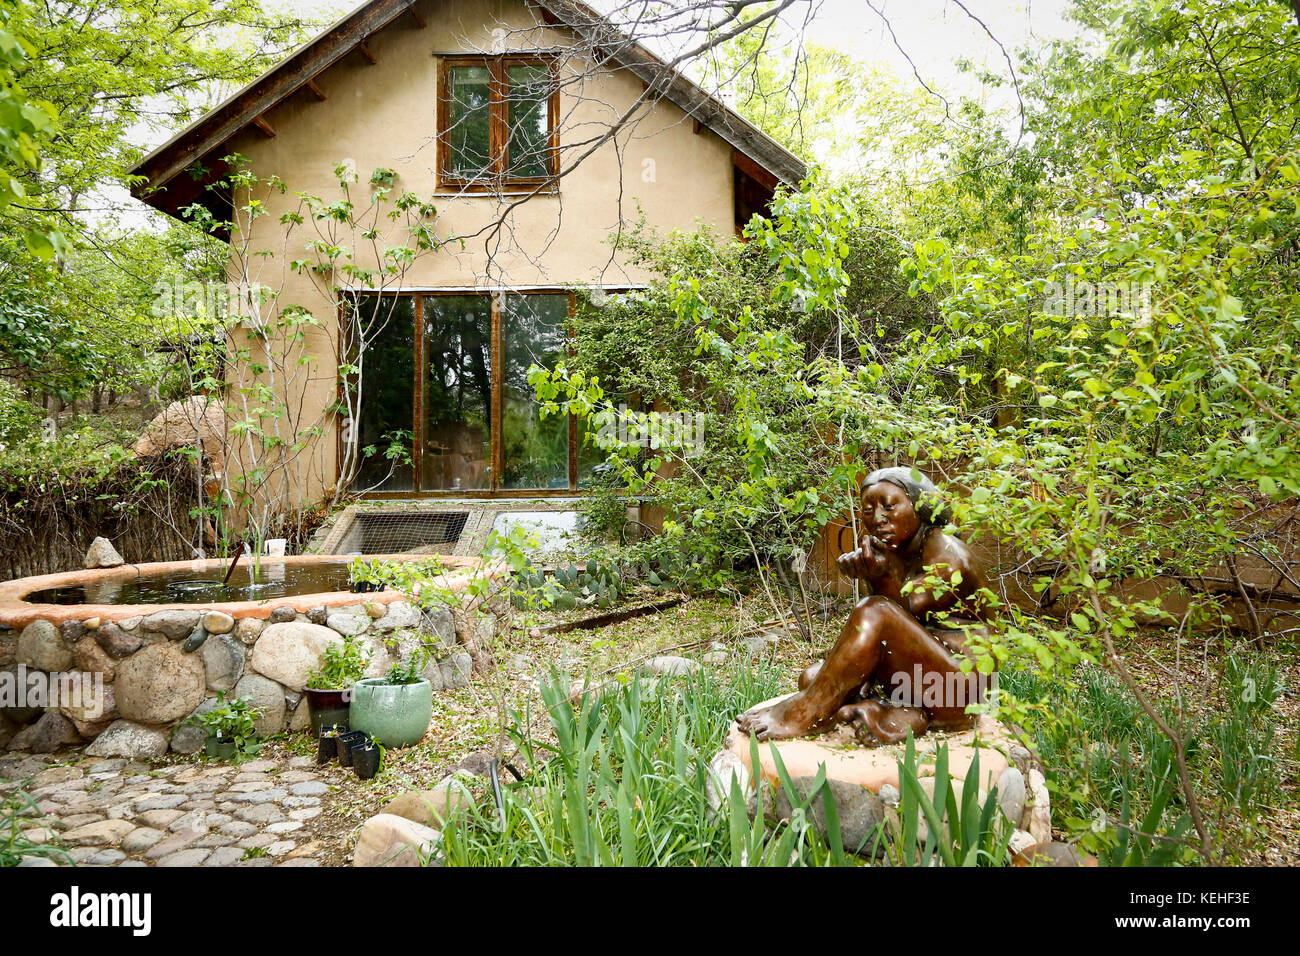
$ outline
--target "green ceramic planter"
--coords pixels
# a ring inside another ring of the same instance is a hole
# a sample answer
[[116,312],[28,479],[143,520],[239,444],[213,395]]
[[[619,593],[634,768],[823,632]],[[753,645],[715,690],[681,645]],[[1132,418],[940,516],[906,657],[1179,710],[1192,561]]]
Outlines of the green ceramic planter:
[[349,726],[354,731],[365,731],[388,747],[404,747],[418,742],[428,730],[432,709],[432,685],[426,680],[404,685],[387,684],[383,678],[367,678],[354,685],[350,709]]
[[205,739],[204,746],[205,753],[209,756],[224,760],[232,759],[236,751],[236,743],[233,739],[210,736]]

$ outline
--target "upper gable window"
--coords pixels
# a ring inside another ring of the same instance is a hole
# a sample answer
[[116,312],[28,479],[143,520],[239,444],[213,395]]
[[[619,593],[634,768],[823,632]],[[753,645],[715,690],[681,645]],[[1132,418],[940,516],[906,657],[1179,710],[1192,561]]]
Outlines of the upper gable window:
[[488,189],[504,185],[534,186],[545,183],[558,172],[557,141],[558,90],[551,60],[521,56],[487,57],[443,58],[440,68],[438,115],[439,184],[459,188]]

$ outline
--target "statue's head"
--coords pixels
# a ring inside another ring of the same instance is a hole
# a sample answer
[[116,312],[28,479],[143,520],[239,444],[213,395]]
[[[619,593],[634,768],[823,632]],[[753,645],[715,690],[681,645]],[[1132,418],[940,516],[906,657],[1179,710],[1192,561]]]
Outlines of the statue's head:
[[864,520],[872,534],[889,548],[896,549],[906,544],[922,528],[943,527],[951,518],[951,511],[944,505],[939,491],[929,479],[918,473],[914,479],[912,469],[901,467],[889,467],[872,472],[865,480],[862,500]]

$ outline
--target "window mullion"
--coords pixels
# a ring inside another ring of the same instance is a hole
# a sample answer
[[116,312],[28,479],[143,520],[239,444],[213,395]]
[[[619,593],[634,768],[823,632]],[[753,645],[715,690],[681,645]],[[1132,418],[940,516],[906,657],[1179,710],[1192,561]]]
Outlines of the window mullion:
[[504,58],[498,57],[490,61],[489,65],[491,74],[489,126],[490,130],[490,146],[494,175],[503,182],[507,173],[508,165],[505,153],[508,136],[507,101],[508,95],[507,74]]
[[425,393],[424,378],[427,367],[425,356],[424,295],[414,294],[414,344],[415,365],[413,406],[414,412],[412,462],[412,488],[415,493],[422,492],[425,411],[424,406]]
[[503,412],[503,396],[504,346],[502,334],[504,292],[497,292],[490,295],[491,335],[491,351],[492,359],[490,375],[491,391],[491,423],[490,427],[491,443],[490,455],[491,465],[491,491],[496,492],[500,487],[504,463],[504,445],[502,432]]

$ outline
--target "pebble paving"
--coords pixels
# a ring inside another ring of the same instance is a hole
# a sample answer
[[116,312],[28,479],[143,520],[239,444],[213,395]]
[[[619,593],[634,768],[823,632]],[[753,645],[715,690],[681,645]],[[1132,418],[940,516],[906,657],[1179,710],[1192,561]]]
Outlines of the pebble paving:
[[[346,771],[332,764],[318,767],[313,758],[302,756],[252,760],[239,765],[189,763],[158,765],[124,759],[79,758],[70,762],[20,753],[0,757],[0,803],[6,802],[20,790],[36,804],[22,811],[20,828],[32,842],[62,845],[70,862],[80,866],[212,867],[217,866],[320,866],[325,854],[321,843],[312,839],[312,822],[347,783]],[[29,865],[50,865],[30,858]]]

